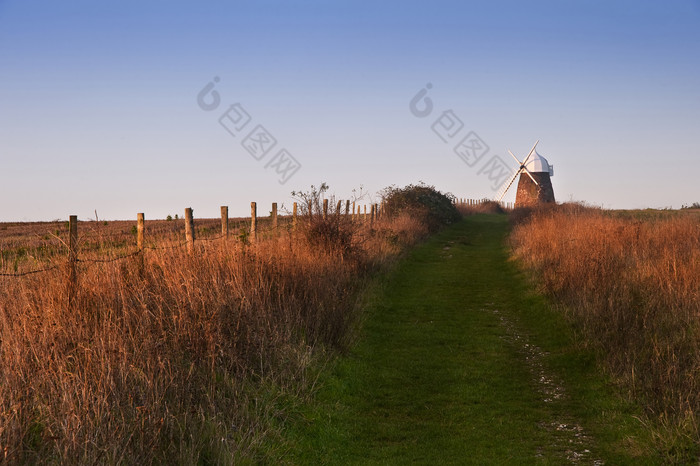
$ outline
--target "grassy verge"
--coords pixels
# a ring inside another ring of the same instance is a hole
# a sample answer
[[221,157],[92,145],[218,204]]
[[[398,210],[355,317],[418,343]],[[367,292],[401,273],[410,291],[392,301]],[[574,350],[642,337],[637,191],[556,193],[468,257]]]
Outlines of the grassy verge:
[[301,464],[396,464],[407,462],[427,464],[502,463],[560,464],[568,461],[591,462],[598,459],[613,464],[654,463],[643,427],[635,418],[639,411],[615,395],[615,390],[598,373],[592,356],[575,344],[565,321],[540,297],[530,292],[526,281],[508,259],[503,244],[508,227],[504,215],[476,215],[439,234],[413,252],[389,275],[370,306],[361,339],[348,355],[337,361],[332,369],[322,375],[321,388],[313,402],[297,409],[296,421],[288,427],[289,461]]
[[645,409],[645,421],[655,432],[655,445],[670,462],[696,462],[700,451],[700,419],[696,414],[700,409],[700,353],[698,317],[700,313],[700,217],[691,210],[671,211],[608,211],[569,203],[549,209],[539,209],[515,227],[511,239],[515,254],[545,293],[562,306],[562,310],[576,327],[586,345],[597,352],[606,369]]

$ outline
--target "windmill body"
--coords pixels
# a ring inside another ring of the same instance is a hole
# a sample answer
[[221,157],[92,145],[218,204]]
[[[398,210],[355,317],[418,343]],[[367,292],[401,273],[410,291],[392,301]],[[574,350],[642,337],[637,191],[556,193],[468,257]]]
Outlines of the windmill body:
[[553,168],[544,157],[543,157],[534,150],[525,166],[534,179],[538,183],[533,182],[530,176],[524,172],[520,174],[517,188],[515,206],[518,207],[533,206],[542,203],[554,203],[555,199],[551,179],[553,175]]
[[553,166],[549,164],[547,160],[536,152],[537,141],[525,159],[521,162],[512,152],[508,151],[511,155],[519,164],[519,168],[513,177],[502,188],[498,199],[499,203],[503,198],[514,181],[519,177],[515,206],[518,207],[533,206],[542,203],[554,203],[555,199],[551,179],[553,175]]

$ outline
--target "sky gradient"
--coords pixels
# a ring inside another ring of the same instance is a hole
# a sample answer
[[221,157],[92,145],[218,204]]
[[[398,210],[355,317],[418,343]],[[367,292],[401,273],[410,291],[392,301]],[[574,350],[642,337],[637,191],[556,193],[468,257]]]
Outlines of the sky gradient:
[[[250,201],[257,201],[262,214],[272,201],[291,205],[290,192],[326,182],[340,199],[361,187],[372,195],[386,186],[424,182],[460,197],[495,197],[492,183],[480,169],[494,156],[517,169],[506,149],[523,157],[538,138],[538,150],[555,168],[553,187],[558,201],[579,200],[609,208],[675,207],[700,201],[700,142],[700,4],[699,0],[643,1],[429,2],[309,1],[183,2],[0,0],[0,155],[3,167],[0,221],[66,219],[70,213],[81,218],[129,219],[144,211],[147,218],[163,218],[193,206],[196,217],[218,217],[219,205],[229,205],[231,215],[248,215]],[[471,167],[453,152],[454,141],[443,142],[430,126],[448,109],[464,123],[460,137],[474,131],[490,149],[480,162]],[[278,142],[259,160],[245,149],[243,140],[259,124]],[[236,102],[246,111],[251,121],[236,135],[226,130],[218,120]],[[409,110],[409,103],[429,82],[433,113],[420,119]],[[282,148],[301,166],[283,183],[272,162]],[[197,96],[211,81],[221,104],[212,110],[202,110]],[[513,188],[505,200],[514,201]]]

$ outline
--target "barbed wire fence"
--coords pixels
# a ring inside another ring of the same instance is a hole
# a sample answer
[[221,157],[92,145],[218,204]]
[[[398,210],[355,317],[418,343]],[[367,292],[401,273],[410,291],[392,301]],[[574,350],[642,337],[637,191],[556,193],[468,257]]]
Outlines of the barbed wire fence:
[[[69,225],[68,264],[72,269],[79,263],[91,265],[117,262],[141,255],[146,251],[160,251],[186,247],[190,253],[195,253],[194,242],[212,242],[232,239],[246,243],[251,243],[271,237],[280,233],[283,227],[289,230],[295,230],[300,216],[297,212],[302,211],[302,217],[311,213],[309,206],[304,206],[306,210],[300,209],[297,202],[293,202],[293,211],[286,217],[292,217],[282,226],[279,221],[277,203],[272,203],[272,209],[269,217],[261,218],[257,217],[257,202],[251,202],[251,217],[244,219],[248,226],[240,227],[241,223],[235,225],[241,229],[239,234],[231,234],[228,213],[228,206],[221,206],[221,233],[217,236],[196,238],[192,208],[185,209],[185,239],[178,241],[174,244],[156,246],[152,245],[145,245],[145,219],[143,213],[137,214],[137,245],[135,251],[108,258],[80,258],[77,232],[78,216],[70,216]],[[344,207],[340,199],[336,205],[334,214],[350,216],[355,220],[367,222],[371,225],[383,209],[377,204],[371,204],[369,213],[366,204],[362,206],[346,199]],[[54,264],[33,270],[9,272],[0,271],[0,277],[17,278],[54,271],[66,265],[66,263]],[[475,206],[488,201],[488,199],[455,198],[455,205]],[[322,210],[316,213],[325,217],[329,214],[328,199],[323,199]],[[512,203],[504,203],[503,208],[513,209]],[[259,220],[265,220],[262,225]]]
[[[78,216],[71,215],[68,222],[69,240],[68,245],[61,241],[68,249],[67,260],[34,270],[9,272],[0,271],[0,277],[16,278],[45,273],[68,266],[70,282],[77,282],[77,264],[87,264],[87,265],[112,263],[143,255],[147,251],[160,251],[186,247],[190,254],[196,254],[195,243],[236,240],[245,243],[253,243],[275,237],[285,231],[296,231],[300,216],[297,202],[293,203],[292,213],[283,222],[279,221],[277,203],[272,203],[272,209],[269,217],[257,218],[257,202],[251,202],[251,217],[244,219],[243,228],[240,221],[235,226],[240,228],[238,235],[231,234],[228,213],[228,206],[221,206],[221,233],[212,237],[197,237],[192,209],[185,209],[185,239],[166,245],[145,245],[145,217],[143,213],[137,214],[136,237],[136,250],[113,257],[105,258],[88,258],[80,257],[80,246],[78,234]],[[367,222],[371,226],[379,216],[380,209],[378,204],[372,204],[369,215],[365,204],[363,214],[360,207],[353,202],[350,211],[350,201],[346,201],[344,215],[351,216],[353,221]],[[317,213],[325,218],[328,214],[328,199],[323,201],[323,212]],[[342,215],[342,201],[338,201],[334,215]]]

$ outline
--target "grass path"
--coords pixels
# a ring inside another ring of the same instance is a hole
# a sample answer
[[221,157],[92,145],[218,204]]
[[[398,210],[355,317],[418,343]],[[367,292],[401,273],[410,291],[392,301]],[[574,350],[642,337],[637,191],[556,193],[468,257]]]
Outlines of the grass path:
[[322,378],[322,388],[312,406],[306,407],[288,432],[292,445],[289,459],[296,464],[625,464],[651,463],[643,431],[634,417],[635,409],[621,401],[597,371],[592,358],[573,343],[570,328],[527,284],[514,265],[508,261],[504,242],[508,224],[503,216],[473,216],[432,238],[399,264],[371,306],[359,343]]

